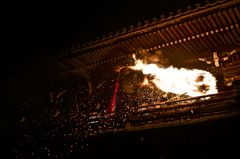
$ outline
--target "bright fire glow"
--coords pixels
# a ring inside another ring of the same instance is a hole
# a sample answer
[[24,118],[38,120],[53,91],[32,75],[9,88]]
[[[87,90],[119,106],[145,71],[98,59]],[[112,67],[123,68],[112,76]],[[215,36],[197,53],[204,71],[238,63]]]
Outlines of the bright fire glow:
[[143,84],[143,86],[148,84],[148,80],[146,76],[145,76],[144,80],[142,84]]
[[214,76],[210,73],[206,71],[202,70],[195,69],[191,70],[188,70],[184,68],[179,69],[171,67],[167,68],[160,68],[155,64],[145,64],[140,60],[136,60],[134,54],[133,58],[135,59],[135,66],[130,66],[128,67],[134,70],[141,70],[145,75],[152,74],[150,75],[155,75],[155,77],[152,81],[157,87],[163,91],[168,92],[176,93],[177,94],[181,94],[185,93],[188,95],[193,97],[198,96],[218,93],[218,92],[216,88],[216,80]]

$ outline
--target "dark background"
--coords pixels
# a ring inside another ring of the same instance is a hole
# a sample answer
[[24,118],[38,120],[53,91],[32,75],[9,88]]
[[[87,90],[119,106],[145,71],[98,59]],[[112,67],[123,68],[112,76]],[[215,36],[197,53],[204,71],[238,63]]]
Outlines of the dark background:
[[[109,32],[115,32],[115,30],[122,30],[123,26],[129,29],[130,24],[136,26],[138,22],[144,23],[145,19],[150,21],[150,23],[155,16],[158,20],[162,14],[168,17],[170,12],[177,14],[177,10],[180,9],[184,12],[187,11],[187,6],[191,6],[194,10],[196,3],[200,3],[203,7],[205,4],[205,0],[169,0],[165,1],[161,0],[147,0],[129,1],[125,0],[105,1],[85,1],[81,0],[77,1],[45,0],[40,1],[24,0],[4,0],[1,5],[2,14],[1,15],[1,26],[3,26],[1,36],[1,66],[1,73],[7,72],[13,70],[14,68],[23,66],[35,59],[49,55],[56,51],[82,43],[91,39],[95,39],[98,35],[100,37],[104,34],[108,35]],[[209,2],[211,3],[215,2],[213,0]]]

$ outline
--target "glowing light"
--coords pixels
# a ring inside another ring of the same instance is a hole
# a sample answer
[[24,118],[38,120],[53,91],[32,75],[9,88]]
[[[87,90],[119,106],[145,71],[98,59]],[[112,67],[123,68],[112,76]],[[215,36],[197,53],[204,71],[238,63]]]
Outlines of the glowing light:
[[141,84],[146,85],[148,84],[148,81],[147,77],[145,77],[143,83]]
[[135,55],[132,56],[135,60],[135,66],[129,66],[130,69],[137,70],[141,70],[145,75],[152,74],[150,75],[155,75],[154,79],[152,81],[158,88],[166,92],[170,92],[178,94],[182,94],[185,93],[190,96],[199,96],[209,94],[213,94],[218,93],[217,89],[216,88],[216,80],[214,76],[210,73],[206,71],[202,70],[195,69],[191,70],[188,70],[184,68],[178,69],[171,66],[168,68],[160,68],[155,64],[144,64],[141,60],[137,60],[135,59]]

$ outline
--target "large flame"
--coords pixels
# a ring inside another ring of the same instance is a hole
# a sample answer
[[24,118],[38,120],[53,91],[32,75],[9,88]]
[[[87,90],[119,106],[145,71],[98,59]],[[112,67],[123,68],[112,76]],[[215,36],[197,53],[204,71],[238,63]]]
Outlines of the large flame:
[[167,68],[160,68],[155,64],[144,64],[141,59],[136,60],[134,55],[133,57],[135,60],[135,66],[130,66],[128,67],[134,70],[140,70],[146,75],[150,74],[155,76],[156,77],[152,80],[158,88],[166,92],[170,92],[178,94],[182,94],[185,93],[188,95],[193,97],[198,96],[217,93],[218,92],[216,88],[216,80],[214,76],[210,73],[206,71],[202,70],[195,69],[191,70],[188,70],[184,68],[179,69],[171,67]]

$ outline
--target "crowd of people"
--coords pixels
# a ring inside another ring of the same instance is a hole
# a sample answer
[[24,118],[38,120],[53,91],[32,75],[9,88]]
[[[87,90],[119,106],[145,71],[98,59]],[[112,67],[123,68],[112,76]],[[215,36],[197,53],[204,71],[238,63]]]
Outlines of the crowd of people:
[[[144,103],[150,104],[157,101],[165,101],[177,95],[163,92],[151,83],[147,85],[142,85],[143,79],[145,78],[141,73],[127,69],[123,69],[119,71],[115,71],[115,68],[110,68],[106,66],[102,71],[91,75],[91,81],[88,82],[88,85],[83,85],[79,84],[72,88],[63,89],[59,87],[58,91],[50,91],[48,95],[43,95],[36,98],[29,97],[22,103],[14,107],[11,111],[6,108],[5,112],[7,115],[1,124],[1,133],[0,138],[3,139],[10,138],[13,134],[15,140],[12,140],[12,149],[20,159],[22,152],[19,152],[19,148],[26,143],[32,142],[33,144],[37,144],[36,141],[40,139],[44,140],[64,137],[79,136],[84,137],[110,130],[124,129],[129,118],[132,114],[132,110],[137,110],[140,105]],[[119,83],[119,87],[117,91],[116,99],[115,112],[108,112],[108,108],[113,97],[115,87],[117,83]],[[39,149],[45,149],[43,145]],[[29,150],[28,154],[34,153]],[[50,151],[47,155],[51,155]]]

